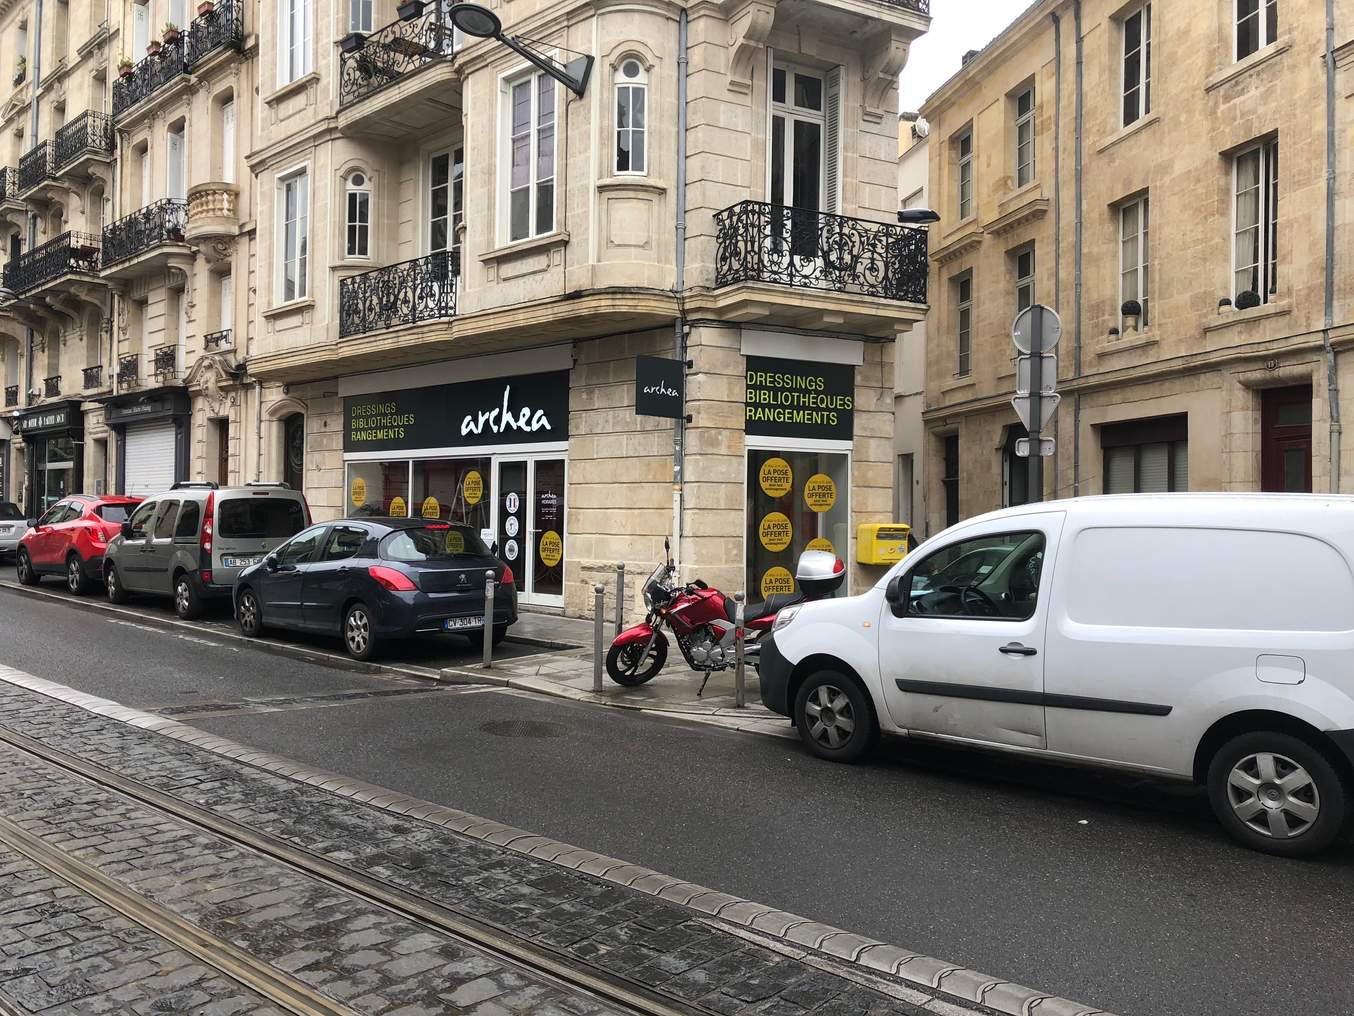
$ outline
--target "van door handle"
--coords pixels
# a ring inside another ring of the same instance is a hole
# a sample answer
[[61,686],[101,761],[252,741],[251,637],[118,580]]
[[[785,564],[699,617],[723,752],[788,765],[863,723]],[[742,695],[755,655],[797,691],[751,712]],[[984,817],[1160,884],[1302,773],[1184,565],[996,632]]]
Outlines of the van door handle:
[[1037,655],[1037,648],[1026,646],[1017,642],[1012,642],[1000,647],[998,651],[1003,654],[1017,656],[1031,657]]

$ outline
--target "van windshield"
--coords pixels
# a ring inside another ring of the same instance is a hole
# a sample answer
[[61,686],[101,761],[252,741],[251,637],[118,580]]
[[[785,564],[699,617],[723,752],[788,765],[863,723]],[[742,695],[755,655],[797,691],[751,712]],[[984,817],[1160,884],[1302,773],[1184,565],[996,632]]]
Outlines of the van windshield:
[[400,530],[385,537],[380,548],[382,557],[388,560],[410,563],[450,560],[467,556],[487,557],[489,553],[475,529],[455,524],[435,523],[425,527]]
[[301,504],[293,498],[251,497],[228,498],[221,503],[218,510],[217,536],[227,539],[288,539],[306,527],[306,521]]

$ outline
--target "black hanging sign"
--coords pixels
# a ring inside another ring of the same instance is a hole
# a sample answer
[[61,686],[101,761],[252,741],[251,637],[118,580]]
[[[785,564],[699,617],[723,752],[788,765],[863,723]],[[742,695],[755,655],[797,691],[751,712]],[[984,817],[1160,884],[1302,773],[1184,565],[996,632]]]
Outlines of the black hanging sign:
[[636,382],[635,413],[641,415],[680,419],[685,415],[684,404],[684,362],[677,360],[640,355],[636,359]]
[[745,432],[752,435],[850,441],[853,437],[854,385],[854,367],[846,364],[824,363],[768,357],[748,356],[746,362]]

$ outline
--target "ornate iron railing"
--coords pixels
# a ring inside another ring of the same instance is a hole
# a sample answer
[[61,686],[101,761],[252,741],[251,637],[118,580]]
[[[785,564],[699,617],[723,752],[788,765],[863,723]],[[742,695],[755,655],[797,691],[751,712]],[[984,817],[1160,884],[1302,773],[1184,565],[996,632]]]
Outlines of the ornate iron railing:
[[139,375],[139,354],[134,353],[121,356],[118,360],[116,380],[120,387],[136,381]]
[[926,230],[753,201],[745,201],[716,213],[716,286],[757,282],[852,293],[925,304],[927,291],[927,235]]
[[232,329],[225,329],[215,332],[206,334],[203,339],[204,348],[209,349],[215,349],[226,348],[230,346],[232,342]]
[[378,91],[429,64],[452,55],[453,31],[447,15],[453,0],[429,0],[418,16],[408,21],[398,20],[367,35],[355,51],[342,53],[339,89],[340,107],[348,106]]
[[172,344],[155,348],[153,352],[153,372],[158,375],[165,375],[174,373],[177,367],[177,349]]
[[25,192],[39,185],[45,180],[52,178],[55,173],[54,144],[50,141],[40,143],[20,157],[18,172],[19,191]]
[[4,398],[6,407],[17,406],[19,401],[19,385],[13,385],[5,388]]
[[191,70],[214,52],[223,48],[241,49],[243,42],[243,0],[217,0],[213,10],[194,19],[186,34],[186,48],[185,59],[187,68]]
[[55,397],[61,395],[61,385],[62,377],[59,375],[48,377],[43,379],[43,388],[45,397]]
[[930,15],[930,0],[878,0],[883,4],[908,10],[924,15]]
[[422,321],[455,316],[460,259],[452,252],[443,251],[342,279],[340,283],[340,336],[345,337]]
[[20,191],[17,172],[15,167],[0,167],[0,202],[18,199]]
[[144,253],[161,244],[172,242],[183,242],[186,219],[186,202],[173,199],[161,199],[106,226],[103,233],[104,267],[106,268]]
[[99,266],[99,237],[84,233],[69,231],[21,255],[5,266],[3,275],[5,288],[16,294],[21,294],[59,277],[75,272],[97,273]]
[[89,110],[81,114],[74,120],[66,124],[57,131],[54,139],[55,169],[60,171],[82,156],[88,154],[112,154],[114,143],[112,116],[101,112]]
[[114,118],[188,71],[185,60],[186,40],[182,37],[173,43],[163,44],[158,53],[146,56],[136,64],[130,75],[118,77],[113,86],[112,114]]
[[86,390],[95,389],[101,387],[103,382],[103,365],[94,365],[83,368],[82,373],[83,388]]

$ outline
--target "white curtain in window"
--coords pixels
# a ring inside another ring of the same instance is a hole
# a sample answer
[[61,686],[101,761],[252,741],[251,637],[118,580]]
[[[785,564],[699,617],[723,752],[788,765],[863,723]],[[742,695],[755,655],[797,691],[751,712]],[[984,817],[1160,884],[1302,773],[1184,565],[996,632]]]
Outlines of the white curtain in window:
[[305,297],[307,293],[308,222],[308,179],[305,173],[301,173],[284,181],[281,187],[282,278],[281,283],[283,302]]
[[236,141],[236,107],[233,99],[224,104],[222,108],[222,161],[221,172],[223,182],[233,183],[235,179]]
[[[229,330],[233,328],[233,275],[227,274],[221,276],[219,286],[219,313],[218,317],[220,330]],[[235,340],[232,336],[232,346]]]
[[133,21],[133,51],[131,55],[134,60],[138,60],[143,56],[149,43],[150,33],[150,15],[148,3],[133,3],[132,7]]
[[186,201],[186,139],[183,125],[169,131],[167,135],[167,196],[173,200]]

